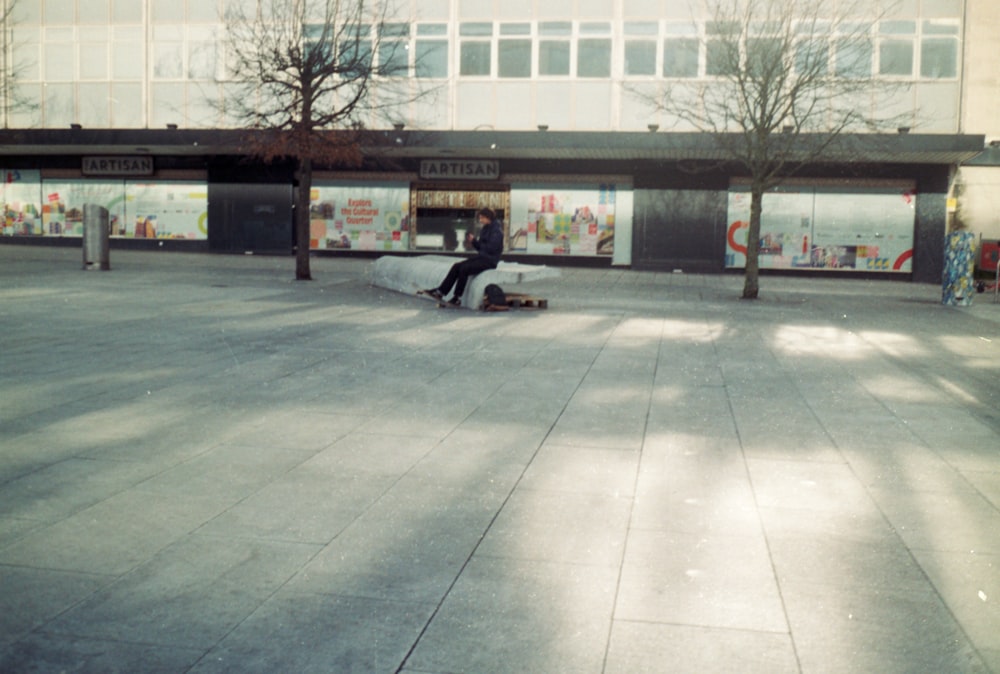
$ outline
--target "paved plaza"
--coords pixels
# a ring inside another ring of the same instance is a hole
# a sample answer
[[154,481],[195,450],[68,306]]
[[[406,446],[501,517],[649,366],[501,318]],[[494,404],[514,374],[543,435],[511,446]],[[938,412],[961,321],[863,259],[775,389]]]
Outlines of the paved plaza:
[[741,277],[566,268],[560,278],[527,286],[549,300],[549,309],[491,313],[449,310],[369,284],[371,259],[315,258],[313,282],[294,282],[292,258],[111,250],[112,271],[82,271],[79,249],[1,245],[0,267],[0,672],[91,673],[557,673],[718,672],[770,674],[1000,672],[1000,305],[980,294],[971,308],[945,307],[934,284],[764,276],[760,301],[740,301]]

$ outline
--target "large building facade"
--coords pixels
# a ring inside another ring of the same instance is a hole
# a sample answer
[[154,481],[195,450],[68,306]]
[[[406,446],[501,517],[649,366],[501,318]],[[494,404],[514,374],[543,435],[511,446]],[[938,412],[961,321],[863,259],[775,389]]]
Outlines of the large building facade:
[[[696,272],[741,268],[749,210],[747,177],[721,154],[715,141],[649,102],[670,83],[711,81],[713,16],[694,14],[685,0],[403,0],[371,40],[384,46],[372,58],[396,59],[404,70],[392,83],[415,94],[365,119],[367,160],[361,168],[319,167],[311,199],[311,246],[320,253],[460,253],[476,207],[489,206],[501,211],[506,224],[508,256]],[[241,133],[226,115],[226,21],[234,8],[255,4],[248,0],[19,0],[7,18],[5,62],[17,77],[5,100],[0,145],[5,210],[1,242],[65,242],[82,235],[82,206],[95,202],[111,212],[113,245],[170,247],[222,252],[287,251],[292,243],[293,181],[290,165],[254,163],[242,154]],[[939,280],[943,262],[942,239],[954,212],[985,238],[999,238],[997,154],[988,142],[1000,136],[1000,84],[994,62],[1000,50],[1000,7],[992,0],[902,0],[883,8],[872,2],[871,47],[862,60],[870,75],[897,85],[892,96],[871,95],[857,104],[905,120],[898,131],[846,136],[828,154],[765,197],[761,267],[777,269],[888,274],[921,281]]]

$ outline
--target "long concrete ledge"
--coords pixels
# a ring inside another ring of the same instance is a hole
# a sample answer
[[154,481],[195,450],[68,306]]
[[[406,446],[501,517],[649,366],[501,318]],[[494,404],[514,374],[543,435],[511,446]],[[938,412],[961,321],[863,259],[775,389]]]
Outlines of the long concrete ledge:
[[[414,296],[420,290],[438,286],[454,263],[459,262],[461,258],[436,255],[427,255],[417,257],[383,256],[376,260],[371,280],[373,285]],[[542,265],[529,265],[501,261],[496,269],[486,271],[470,278],[462,298],[462,307],[477,310],[482,307],[485,287],[493,282],[508,292],[518,284],[549,278],[559,277],[560,273],[558,269]]]

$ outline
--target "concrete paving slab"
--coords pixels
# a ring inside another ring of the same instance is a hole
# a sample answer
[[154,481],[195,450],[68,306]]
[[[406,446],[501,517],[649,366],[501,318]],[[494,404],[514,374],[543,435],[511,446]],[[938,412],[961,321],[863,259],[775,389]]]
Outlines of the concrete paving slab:
[[368,284],[369,259],[314,257],[315,282],[294,282],[292,258],[114,251],[113,271],[81,273],[76,249],[0,245],[0,671],[337,672],[344,671],[422,672],[895,671],[1000,672],[999,578],[1000,501],[1000,304],[942,307],[936,286],[854,278],[764,277],[758,302],[739,301],[742,278],[564,267],[560,278],[537,281],[550,303],[546,311],[450,312]]
[[586,672],[601,671],[611,619],[617,572],[614,567],[494,558],[477,555],[466,567],[402,670],[416,672],[488,671]]
[[848,465],[834,463],[797,460],[797,456],[787,460],[748,459],[747,463],[758,505],[764,507],[800,508],[815,511],[834,510],[838,512],[863,515],[875,510],[876,505],[869,494],[858,481]]
[[605,674],[626,674],[664,672],[669,670],[695,672],[744,672],[748,674],[791,674],[800,671],[792,641],[789,634],[683,625],[636,622],[620,620],[614,624],[604,670]]
[[71,458],[44,467],[7,483],[0,493],[0,512],[18,512],[20,517],[43,522],[57,521],[138,484],[157,472],[157,468],[142,464],[95,460],[86,458]]
[[760,519],[749,480],[744,477],[704,474],[692,480],[684,479],[692,472],[671,470],[667,476],[646,470],[648,463],[644,460],[631,519],[633,529],[669,531],[706,535],[754,535],[761,532]]
[[689,625],[784,633],[788,630],[780,593],[763,536],[708,535],[663,531],[634,530],[630,533],[621,573],[621,580],[615,614],[617,619],[652,623]]
[[266,674],[278,671],[291,671],[312,674],[331,672],[395,672],[407,654],[407,646],[418,639],[421,630],[432,614],[433,605],[388,601],[357,597],[342,597],[319,594],[302,594],[281,591],[270,599],[191,669],[191,673]]
[[618,377],[588,375],[560,416],[549,437],[552,442],[559,444],[584,447],[640,450],[649,406],[649,387],[651,382],[646,386],[626,383]]
[[109,672],[142,672],[150,674],[169,674],[187,671],[204,656],[202,650],[131,643],[115,639],[107,640],[38,633],[28,635],[9,650],[0,655],[0,670],[12,672],[73,672],[77,674],[105,674]]
[[542,442],[544,434],[527,424],[482,424],[466,422],[445,438],[437,443],[433,449],[408,472],[409,477],[445,488],[500,490],[506,495],[513,489]]
[[967,470],[961,470],[961,475],[971,484],[996,508],[1000,509],[1000,475],[993,473],[983,471]]
[[831,537],[821,540],[811,537],[769,537],[769,548],[775,571],[782,587],[787,583],[804,582],[819,585],[869,589],[873,591],[890,590],[906,591],[910,588],[923,588],[926,583],[923,570],[898,538],[889,535],[883,541],[859,540],[855,538]]
[[392,482],[391,478],[373,478],[361,479],[355,476],[334,477],[304,469],[291,471],[270,482],[255,493],[233,505],[202,526],[198,531],[208,535],[247,537],[279,541],[289,541],[324,545],[330,542],[385,492]]
[[900,672],[925,671],[983,672],[987,670],[981,658],[935,592],[929,588],[832,589],[828,586],[786,582],[783,586],[783,597],[800,664],[804,671],[829,672],[859,671]]
[[476,553],[492,557],[619,567],[624,552],[625,534],[631,500],[620,496],[573,492],[554,492],[529,489],[519,486],[505,505]]
[[199,493],[196,498],[176,498],[175,494],[161,495],[135,490],[126,490],[64,519],[33,531],[0,550],[0,565],[20,566],[116,576],[126,573],[175,541],[232,506],[232,500],[225,495]]
[[567,492],[605,496],[616,498],[631,498],[634,493],[639,460],[639,452],[627,450],[585,448],[546,443],[538,452],[525,472],[519,486],[524,489],[548,492]]
[[1000,605],[991,599],[1000,588],[1000,555],[971,551],[958,553],[926,550],[913,550],[913,556],[922,569],[929,577],[949,608],[963,626],[974,643],[989,643],[1000,628]]
[[977,492],[970,489],[944,494],[933,492],[921,492],[901,493],[897,490],[890,491],[879,489],[872,492],[882,511],[910,549],[1000,554],[1000,513]]
[[669,383],[653,389],[648,419],[646,425],[646,436],[654,438],[663,433],[676,434],[685,434],[697,437],[719,437],[731,439],[739,443],[732,411],[728,409],[728,395],[725,387],[699,384],[692,386],[675,383]]
[[46,632],[161,646],[207,650],[216,644],[252,613],[318,551],[318,546],[195,535],[187,537],[159,553],[150,560],[59,616],[46,626]]
[[[45,625],[76,604],[109,584],[113,580],[105,576],[57,571],[26,567],[5,567],[0,578],[0,647],[5,647],[29,636],[33,630]],[[32,668],[31,661],[27,659],[25,670]],[[6,668],[2,671],[18,671],[18,667]],[[24,656],[16,655],[11,659],[16,662]],[[11,651],[17,653],[19,649],[15,648]],[[28,650],[34,649],[27,645]]]
[[408,480],[393,489],[312,559],[288,585],[289,590],[356,597],[367,597],[408,602],[440,603],[475,549],[503,501],[506,492],[449,488]]

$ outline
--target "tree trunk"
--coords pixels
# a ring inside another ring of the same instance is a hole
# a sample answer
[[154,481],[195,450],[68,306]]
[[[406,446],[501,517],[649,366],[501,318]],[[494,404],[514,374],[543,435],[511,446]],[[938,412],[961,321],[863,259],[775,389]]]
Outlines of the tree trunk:
[[759,261],[761,220],[763,189],[755,184],[751,186],[751,209],[749,225],[747,235],[747,246],[745,272],[745,280],[742,299],[757,299],[759,291]]
[[310,268],[310,201],[312,177],[312,166],[311,159],[305,158],[299,160],[295,175],[297,186],[294,225],[294,238],[296,246],[296,280],[312,280]]

